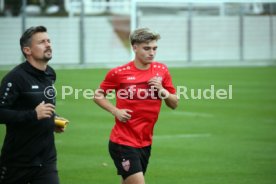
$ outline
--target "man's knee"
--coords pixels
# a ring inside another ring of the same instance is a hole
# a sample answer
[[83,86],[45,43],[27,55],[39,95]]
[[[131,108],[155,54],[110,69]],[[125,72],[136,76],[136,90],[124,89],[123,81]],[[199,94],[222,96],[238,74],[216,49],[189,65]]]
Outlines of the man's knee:
[[133,174],[126,177],[123,176],[123,182],[121,183],[126,184],[145,184],[143,172],[139,172],[134,174]]

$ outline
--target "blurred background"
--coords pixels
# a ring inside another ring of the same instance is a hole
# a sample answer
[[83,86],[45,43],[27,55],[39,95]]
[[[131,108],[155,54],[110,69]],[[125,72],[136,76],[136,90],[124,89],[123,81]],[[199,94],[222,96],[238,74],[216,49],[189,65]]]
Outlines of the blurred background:
[[156,59],[161,61],[165,61],[168,66],[205,65],[209,66],[218,65],[268,65],[275,64],[276,54],[276,1],[213,1],[153,0],[148,1],[136,0],[0,0],[0,38],[1,42],[0,49],[0,66],[18,64],[22,59],[18,41],[23,30],[28,27],[41,24],[47,27],[53,42],[54,57],[51,64],[89,66],[113,66],[124,63],[132,58],[128,38],[130,31],[137,27],[149,27],[162,35],[159,52]]

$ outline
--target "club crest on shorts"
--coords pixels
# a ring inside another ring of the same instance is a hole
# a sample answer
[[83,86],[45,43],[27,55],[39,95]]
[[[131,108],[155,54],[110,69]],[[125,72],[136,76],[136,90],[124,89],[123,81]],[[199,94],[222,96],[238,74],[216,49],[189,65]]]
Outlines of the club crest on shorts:
[[122,165],[124,170],[128,172],[130,168],[130,161],[128,160],[123,159]]

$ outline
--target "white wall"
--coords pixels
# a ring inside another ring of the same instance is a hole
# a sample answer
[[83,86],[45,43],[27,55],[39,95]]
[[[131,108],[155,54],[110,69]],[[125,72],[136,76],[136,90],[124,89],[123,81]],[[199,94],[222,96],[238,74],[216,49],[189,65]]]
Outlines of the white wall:
[[245,17],[244,22],[244,58],[247,59],[265,59],[270,57],[270,36],[269,17]]
[[[194,17],[192,20],[192,60],[196,61],[208,62],[239,61],[239,18],[234,16],[232,17]],[[91,64],[113,65],[122,64],[130,60],[130,53],[123,45],[121,41],[115,33],[108,17],[87,17],[85,20],[85,41],[86,63]],[[139,18],[139,25],[142,27],[149,27],[161,33],[161,39],[159,42],[158,54],[156,59],[160,61],[166,61],[167,64],[174,63],[183,64],[187,63],[187,18],[184,16],[148,16]],[[78,64],[80,61],[80,45],[79,18],[75,17],[69,18],[27,18],[27,27],[38,25],[45,25],[48,29],[52,41],[53,49],[53,58],[50,63],[61,64]],[[269,17],[265,16],[262,17],[244,17],[244,59],[249,60],[255,59],[264,60],[271,59]],[[0,65],[8,65],[20,63],[22,60],[22,55],[20,50],[19,41],[21,34],[21,18],[0,18]],[[273,21],[273,58],[276,59],[276,19],[274,16]]]
[[[130,59],[130,52],[124,47],[114,31],[107,17],[96,17],[94,18],[85,18],[85,25],[86,63],[103,63],[107,64],[118,63],[124,63]],[[79,18],[43,18],[28,18],[26,27],[42,25],[46,26],[52,43],[53,51],[53,59],[49,62],[56,64],[78,64],[80,61],[80,43],[79,39],[80,35],[79,28]],[[20,50],[19,41],[21,34],[21,18],[0,18],[0,38],[1,42],[0,47],[0,65],[11,65],[20,63],[23,57]]]
[[150,28],[159,33],[160,33],[161,37],[161,38],[158,42],[158,50],[156,60],[160,60],[168,62],[178,61],[179,62],[187,61],[187,20],[185,17],[167,16],[147,16],[149,17],[144,17],[139,20],[139,26],[142,27],[146,27]]
[[[192,22],[192,44],[191,42],[192,51],[191,56],[193,61],[204,61],[208,62],[213,61],[232,60],[236,61],[240,59],[240,26],[239,17],[235,16],[223,16],[219,17],[213,16],[207,17],[193,17]],[[171,61],[187,62],[187,17],[169,16],[164,17],[148,16],[146,17],[142,17],[139,21],[139,26],[145,27],[149,27],[160,32],[162,38],[159,43],[159,47],[158,58]],[[243,41],[244,47],[244,60],[264,60],[271,59],[270,43],[269,20],[268,15],[263,17],[244,17],[244,37]],[[273,58],[276,59],[276,19],[274,16],[273,20],[274,48]]]
[[117,35],[116,35],[110,22],[107,17],[100,17],[96,18],[85,18],[85,30],[86,36],[85,34],[86,50],[87,55],[86,59],[87,63],[102,63],[106,64],[119,63],[126,63],[130,58],[130,54],[128,50],[123,45],[121,41]]
[[1,18],[0,21],[0,65],[11,64],[17,64],[20,60],[22,56],[20,48],[19,40],[21,35],[21,20],[18,18],[4,18],[6,19]]

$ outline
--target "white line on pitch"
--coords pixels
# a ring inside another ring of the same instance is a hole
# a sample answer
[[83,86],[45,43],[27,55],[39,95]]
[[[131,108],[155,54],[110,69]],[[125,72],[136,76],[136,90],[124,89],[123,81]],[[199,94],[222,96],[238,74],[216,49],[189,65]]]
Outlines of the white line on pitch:
[[200,138],[209,137],[212,135],[208,133],[203,133],[205,134],[184,134],[168,135],[156,135],[155,134],[154,139],[164,139],[179,138]]
[[[180,111],[171,111],[173,112],[168,112],[173,115],[189,116],[197,117],[201,117],[210,118],[215,116],[213,114],[205,113],[194,112]],[[161,113],[165,113],[167,112],[163,112]]]

